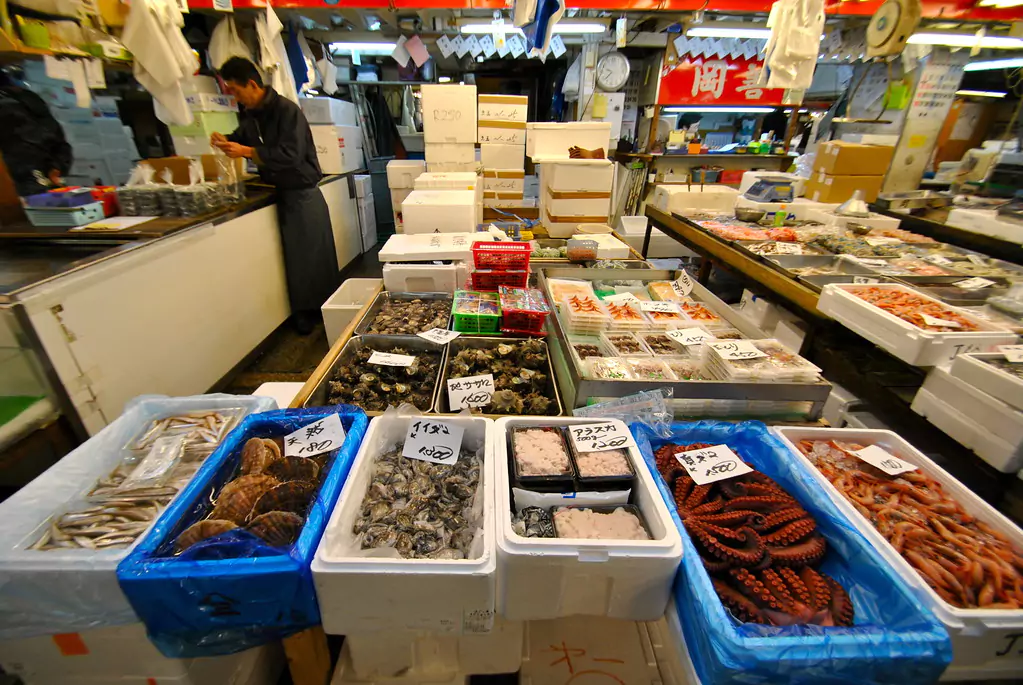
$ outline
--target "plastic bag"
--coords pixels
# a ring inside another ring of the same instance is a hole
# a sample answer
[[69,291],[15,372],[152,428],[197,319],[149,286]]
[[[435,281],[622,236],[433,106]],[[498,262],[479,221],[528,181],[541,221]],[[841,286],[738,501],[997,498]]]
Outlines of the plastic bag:
[[236,56],[244,58],[250,61],[254,61],[252,54],[245,42],[239,37],[234,18],[230,16],[223,19],[214,29],[210,38],[208,52],[211,64],[215,70],[219,70],[223,64],[231,58]]
[[675,508],[673,496],[663,478],[657,475],[658,487],[682,536],[684,551],[681,570],[675,583],[675,599],[692,660],[703,683],[741,684],[783,682],[792,684],[865,683],[890,683],[904,685],[935,682],[952,659],[951,643],[946,631],[929,610],[917,601],[900,577],[845,517],[792,453],[759,422],[732,423],[703,421],[694,423],[672,423],[670,438],[655,435],[643,426],[633,426],[633,434],[648,466],[657,474],[653,451],[669,442],[683,444],[702,442],[728,445],[755,468],[777,481],[812,515],[829,545],[821,570],[836,579],[847,591],[855,606],[855,625],[851,628],[800,626],[778,627],[737,623],[723,607]]
[[673,390],[669,386],[648,391],[644,391],[620,398],[579,408],[573,409],[573,416],[591,418],[607,418],[620,419],[632,428],[632,424],[642,424],[655,435],[666,438],[671,435],[671,425],[673,414],[666,400],[673,398]]
[[[321,622],[309,566],[334,505],[348,475],[369,423],[364,411],[355,407],[341,405],[325,408],[275,410],[246,417],[203,464],[196,476],[118,567],[117,580],[132,606],[146,626],[152,642],[169,658],[187,658],[230,654],[283,638]],[[281,437],[331,414],[339,414],[347,435],[343,445],[331,454],[324,467],[326,474],[306,514],[306,520],[296,541],[286,548],[272,547],[245,530],[234,530],[206,539],[174,557],[174,541],[187,526],[208,516],[214,496],[237,474],[243,445],[250,437]]]

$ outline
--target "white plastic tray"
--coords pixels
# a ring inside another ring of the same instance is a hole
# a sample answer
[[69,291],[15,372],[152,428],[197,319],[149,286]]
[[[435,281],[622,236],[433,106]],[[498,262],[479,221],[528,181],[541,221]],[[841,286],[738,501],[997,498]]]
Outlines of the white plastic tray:
[[647,625],[659,669],[665,685],[702,685],[698,676],[683,635],[680,619],[675,601],[670,600],[664,619]]
[[830,316],[850,329],[903,361],[916,366],[934,366],[948,362],[960,354],[990,350],[999,345],[1012,343],[1018,338],[1015,334],[971,315],[967,311],[946,305],[935,299],[899,284],[877,284],[869,287],[905,291],[957,312],[978,326],[979,331],[951,333],[927,331],[911,324],[851,294],[848,290],[865,286],[850,284],[829,284],[824,287],[818,303],[818,310]]
[[1004,359],[1004,355],[997,353],[970,353],[957,356],[950,368],[951,375],[964,381],[976,388],[1005,402],[1018,409],[1023,409],[1023,380],[997,368],[986,362],[987,359],[1000,358]]
[[912,567],[856,509],[830,483],[801,453],[796,446],[800,440],[841,440],[866,445],[878,444],[902,459],[917,466],[921,472],[941,483],[946,493],[958,501],[965,511],[1007,536],[1017,549],[1023,549],[1023,531],[923,454],[893,432],[884,430],[783,427],[771,428],[786,443],[797,458],[806,460],[809,473],[818,480],[856,528],[867,537],[901,575],[916,595],[946,627],[952,640],[954,659],[941,680],[1016,678],[1023,672],[1023,646],[1013,636],[1023,632],[1023,610],[963,609],[951,606],[937,595]]
[[566,123],[544,122],[527,122],[526,127],[526,146],[525,153],[535,162],[569,160],[569,147],[576,146],[590,150],[602,148],[607,152],[609,147],[611,135],[611,122],[572,122]]
[[912,410],[925,418],[943,432],[972,451],[983,460],[998,470],[1005,473],[1015,473],[1023,463],[1023,455],[1019,452],[1018,447],[1004,441],[944,400],[938,395],[921,387],[911,405]]
[[490,631],[494,615],[496,555],[494,528],[495,459],[492,450],[493,421],[484,418],[444,417],[444,421],[464,425],[463,445],[471,449],[484,447],[483,486],[484,502],[483,545],[478,558],[459,560],[404,559],[346,556],[337,550],[353,540],[352,526],[360,512],[376,458],[403,440],[413,416],[382,416],[373,418],[317,550],[311,567],[324,629],[327,633],[341,635],[387,630],[421,630],[452,634]]
[[499,566],[498,581],[498,612],[508,620],[541,620],[581,614],[633,620],[654,620],[662,615],[671,594],[671,585],[682,554],[681,540],[651,475],[637,449],[632,447],[628,451],[636,476],[632,500],[640,509],[653,539],[640,541],[569,540],[556,538],[528,538],[517,535],[512,528],[511,480],[506,436],[510,428],[520,426],[560,426],[595,422],[585,418],[541,418],[507,417],[496,421],[494,450],[497,464],[497,533]]

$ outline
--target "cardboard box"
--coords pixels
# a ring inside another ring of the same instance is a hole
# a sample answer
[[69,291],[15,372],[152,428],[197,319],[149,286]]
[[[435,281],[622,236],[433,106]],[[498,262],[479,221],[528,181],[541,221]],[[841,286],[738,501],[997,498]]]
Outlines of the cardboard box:
[[806,198],[814,202],[835,203],[841,203],[850,199],[856,190],[862,190],[865,202],[873,202],[880,192],[884,177],[878,176],[831,175],[819,172],[812,175],[807,185]]
[[511,169],[509,170],[485,170],[483,175],[485,191],[505,192],[516,193],[520,195],[524,194],[524,171]]
[[415,180],[421,174],[426,172],[426,162],[423,160],[392,160],[387,163],[386,169],[389,188],[393,190],[398,189],[413,189]]
[[423,117],[424,139],[426,143],[476,143],[477,117],[477,93],[475,85],[446,85],[430,84],[421,87],[421,100]]
[[836,175],[883,175],[887,173],[894,153],[894,148],[890,146],[853,143],[842,141],[830,141],[819,145],[816,155],[813,171]]
[[311,130],[322,173],[327,174],[336,174],[348,172],[362,168],[363,160],[361,142],[361,132],[357,127],[349,126],[319,125],[311,125]]
[[525,146],[526,140],[526,122],[510,121],[480,120],[478,124],[478,142],[482,143]]
[[[154,179],[158,182],[162,182],[161,176],[164,169],[171,169],[173,183],[181,185],[186,185],[190,183],[189,168],[192,158],[180,156],[160,158],[150,158],[143,161],[154,168]],[[210,154],[204,154],[199,157],[201,161],[206,179],[212,181],[218,178],[219,170],[217,156]],[[232,160],[236,167],[236,172],[240,177],[245,171],[245,159],[239,158]]]
[[525,145],[519,145],[489,143],[480,143],[481,162],[484,169],[524,169]]
[[186,94],[186,102],[192,111],[223,112],[238,112],[238,107],[237,102],[233,96],[225,95],[218,93],[199,92],[195,93]]
[[358,115],[356,106],[350,102],[328,97],[301,97],[298,102],[309,124],[329,124],[351,126],[358,126]]
[[428,166],[432,164],[470,164],[475,165],[475,145],[471,143],[432,143],[428,142],[425,146],[425,159]]
[[402,204],[402,218],[406,234],[445,232],[474,232],[477,222],[476,192],[456,190],[414,190],[407,196]]
[[478,94],[478,121],[498,121],[527,122],[528,96],[523,96]]

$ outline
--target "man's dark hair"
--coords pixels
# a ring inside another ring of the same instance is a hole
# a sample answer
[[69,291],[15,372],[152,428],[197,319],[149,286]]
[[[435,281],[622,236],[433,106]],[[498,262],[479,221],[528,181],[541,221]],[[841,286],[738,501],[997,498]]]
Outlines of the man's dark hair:
[[227,60],[221,67],[219,71],[221,78],[243,86],[248,84],[250,81],[254,81],[258,87],[263,87],[263,83],[261,75],[255,65],[249,60],[242,57],[235,56]]

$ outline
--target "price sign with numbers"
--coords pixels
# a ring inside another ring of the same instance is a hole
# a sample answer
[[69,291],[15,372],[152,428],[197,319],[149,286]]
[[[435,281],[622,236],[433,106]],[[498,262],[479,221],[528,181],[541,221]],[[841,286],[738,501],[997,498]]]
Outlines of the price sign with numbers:
[[778,241],[774,243],[774,251],[778,254],[787,254],[798,255],[802,254],[802,248],[798,245],[794,243]]
[[418,418],[411,421],[402,452],[403,457],[441,464],[452,464],[458,461],[464,431],[464,427],[451,422]]
[[637,296],[632,293],[627,292],[609,296],[604,298],[604,302],[610,302],[614,303],[623,302],[627,302],[639,304],[641,301]]
[[307,425],[289,434],[284,438],[285,456],[295,456],[308,457],[340,448],[346,436],[339,414],[332,414],[325,418]]
[[479,407],[489,404],[495,389],[493,374],[451,379],[446,380],[450,409],[457,409]]
[[877,445],[873,445],[851,452],[857,457],[883,471],[889,475],[897,475],[907,472],[917,470],[917,467],[896,457],[884,449]]
[[373,365],[373,364],[400,367],[407,367],[412,365],[415,361],[416,357],[411,355],[405,355],[373,351],[367,363]]
[[962,327],[960,323],[956,322],[937,318],[921,312],[920,315],[926,325],[939,327],[958,328]]
[[623,449],[635,445],[635,441],[625,424],[620,422],[600,422],[587,424],[573,425],[569,427],[570,435],[577,452],[586,452],[606,451],[616,449]]
[[1005,356],[1006,360],[1012,363],[1016,363],[1023,362],[1023,345],[1004,345],[998,346],[997,350]]
[[975,290],[987,287],[995,284],[995,281],[994,281],[980,277],[974,277],[958,281],[952,285],[967,290]]
[[434,328],[427,331],[416,334],[425,339],[438,344],[446,344],[461,334],[459,332],[438,328]]
[[863,239],[867,244],[871,246],[892,245],[902,243],[899,239],[888,237],[867,237]]
[[768,356],[757,348],[749,341],[739,341],[709,341],[706,344],[714,349],[722,359],[729,360],[738,360],[751,359]]
[[953,265],[953,261],[941,255],[933,254],[934,255],[929,255],[923,258],[925,262],[926,261],[939,266],[949,266]]
[[971,254],[967,256],[967,260],[979,266],[986,266],[987,264],[984,258],[979,255]]
[[853,276],[853,284],[875,284],[879,282],[878,278],[873,278],[865,276]]
[[689,274],[683,269],[679,278],[671,283],[672,289],[679,295],[683,297],[688,296],[693,289],[694,285],[693,281]]
[[680,313],[680,309],[676,303],[664,301],[642,301],[640,304],[641,309],[648,312],[671,313]]
[[703,485],[745,474],[754,470],[747,464],[726,445],[717,445],[705,448],[680,452],[674,454],[676,459],[690,475],[698,485]]
[[706,340],[712,340],[714,336],[699,328],[686,328],[669,331],[666,332],[667,336],[685,346],[697,345]]

